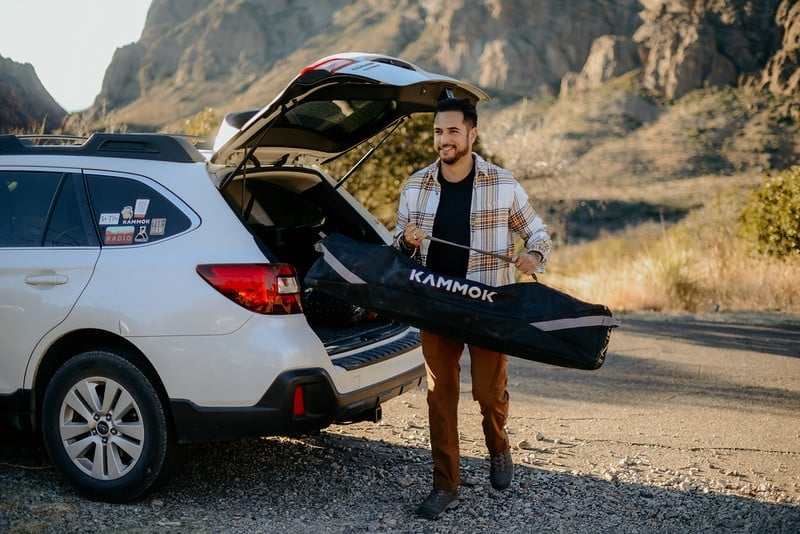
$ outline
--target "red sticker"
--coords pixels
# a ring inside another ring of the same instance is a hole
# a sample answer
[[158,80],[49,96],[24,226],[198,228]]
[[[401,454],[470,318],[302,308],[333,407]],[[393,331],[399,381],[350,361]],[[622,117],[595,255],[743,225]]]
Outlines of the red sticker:
[[105,231],[104,243],[108,245],[119,245],[132,244],[134,240],[134,226],[114,226],[112,227],[107,227]]

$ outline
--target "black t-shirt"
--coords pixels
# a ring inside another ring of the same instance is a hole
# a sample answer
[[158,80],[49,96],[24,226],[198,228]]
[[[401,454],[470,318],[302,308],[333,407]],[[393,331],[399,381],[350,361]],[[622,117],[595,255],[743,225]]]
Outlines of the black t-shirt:
[[[469,174],[462,180],[455,183],[449,182],[443,178],[440,171],[436,177],[441,186],[441,193],[432,233],[434,237],[469,246],[470,242],[470,216],[475,170],[474,165]],[[431,242],[429,246],[426,264],[432,271],[449,276],[465,277],[468,263],[469,251],[461,248],[439,243]]]

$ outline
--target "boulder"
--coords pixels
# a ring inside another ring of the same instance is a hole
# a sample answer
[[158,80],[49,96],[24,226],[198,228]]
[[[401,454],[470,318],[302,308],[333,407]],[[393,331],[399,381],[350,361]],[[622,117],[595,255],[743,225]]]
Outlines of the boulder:
[[595,88],[604,82],[636,68],[640,65],[636,42],[626,36],[619,36],[605,35],[596,39],[592,44],[589,55],[581,71],[568,73],[562,78],[560,94],[560,98],[567,98],[570,94]]

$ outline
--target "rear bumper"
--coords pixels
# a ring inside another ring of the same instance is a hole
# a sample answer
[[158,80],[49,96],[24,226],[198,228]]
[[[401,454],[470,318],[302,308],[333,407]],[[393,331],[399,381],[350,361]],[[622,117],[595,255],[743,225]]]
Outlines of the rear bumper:
[[[344,423],[370,419],[379,414],[379,405],[390,399],[420,385],[425,375],[424,365],[420,364],[407,372],[384,382],[346,394],[339,394],[335,389],[329,376],[325,370],[318,368],[287,371],[278,376],[258,403],[252,407],[218,408],[201,407],[185,399],[174,399],[170,401],[177,437],[182,443],[278,435],[298,435],[316,432],[335,423]],[[304,410],[299,416],[294,414],[295,391],[298,387],[302,389]]]

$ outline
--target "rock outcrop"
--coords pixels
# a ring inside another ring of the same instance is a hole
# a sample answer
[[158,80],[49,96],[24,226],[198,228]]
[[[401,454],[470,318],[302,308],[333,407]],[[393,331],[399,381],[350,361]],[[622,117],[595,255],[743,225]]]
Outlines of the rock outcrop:
[[642,0],[645,8],[642,13],[643,24],[638,28],[633,37],[642,46],[643,66],[642,76],[645,87],[669,98],[679,98],[694,89],[735,85],[741,80],[757,75],[766,65],[770,57],[776,53],[776,44],[780,39],[781,28],[775,19],[779,6],[794,3],[786,0]]
[[0,133],[44,131],[50,131],[59,126],[67,113],[52,97],[43,86],[36,73],[33,66],[29,63],[21,64],[0,56]]
[[775,18],[776,25],[781,29],[783,34],[780,46],[770,58],[766,66],[757,78],[752,81],[755,86],[767,88],[774,93],[798,97],[800,93],[800,3],[792,0],[783,0],[778,8]]
[[800,4],[790,0],[765,0],[761,2],[746,0],[643,0],[642,25],[630,36],[602,36],[594,42],[588,58],[580,72],[570,72],[561,80],[561,97],[566,98],[578,91],[590,90],[630,69],[640,67],[643,86],[653,92],[671,99],[677,99],[694,90],[708,87],[751,86],[788,96],[800,94]]
[[582,69],[579,73],[569,72],[562,78],[560,94],[560,98],[568,98],[572,93],[589,90],[598,87],[609,79],[617,77],[640,66],[640,61],[636,43],[630,38],[626,36],[619,36],[605,35],[596,39],[592,44],[588,58]]

